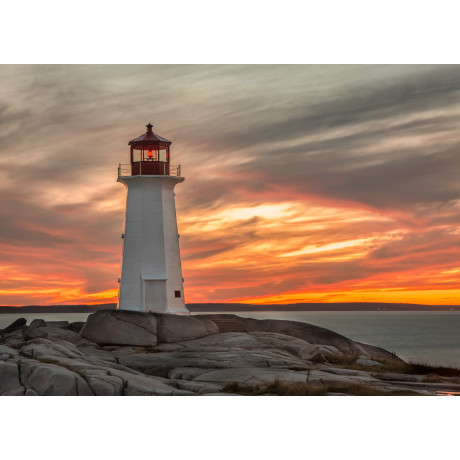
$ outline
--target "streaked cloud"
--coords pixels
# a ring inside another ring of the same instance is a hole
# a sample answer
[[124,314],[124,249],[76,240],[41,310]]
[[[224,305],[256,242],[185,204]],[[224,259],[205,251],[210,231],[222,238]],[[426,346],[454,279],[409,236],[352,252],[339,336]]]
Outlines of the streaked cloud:
[[119,274],[125,199],[125,188],[116,182],[117,165],[128,162],[128,141],[141,133],[149,120],[157,132],[172,141],[172,162],[181,164],[187,180],[175,189],[187,302],[214,301],[283,302],[320,301],[384,301],[459,304],[460,188],[458,177],[460,166],[460,66],[451,66],[101,66],[0,66],[0,304],[99,302],[114,299]]

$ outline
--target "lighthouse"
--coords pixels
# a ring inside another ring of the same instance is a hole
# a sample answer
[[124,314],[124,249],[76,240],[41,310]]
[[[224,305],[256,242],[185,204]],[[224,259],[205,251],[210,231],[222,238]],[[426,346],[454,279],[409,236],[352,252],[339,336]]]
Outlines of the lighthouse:
[[122,267],[119,290],[118,309],[137,311],[180,314],[190,314],[185,306],[178,231],[176,216],[174,188],[177,184],[183,182],[180,165],[172,166],[170,150],[171,142],[153,132],[153,126],[149,122],[146,133],[130,141],[130,164],[119,164],[118,173],[118,181],[125,185],[127,189],[125,224],[123,239]]

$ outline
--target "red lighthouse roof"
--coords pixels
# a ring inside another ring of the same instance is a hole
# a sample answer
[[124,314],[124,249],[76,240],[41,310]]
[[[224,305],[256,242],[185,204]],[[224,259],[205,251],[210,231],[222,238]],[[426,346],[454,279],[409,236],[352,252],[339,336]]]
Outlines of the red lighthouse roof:
[[127,145],[132,145],[136,146],[148,144],[153,143],[157,143],[166,144],[170,145],[172,142],[154,133],[152,129],[153,125],[150,123],[146,126],[148,131],[144,134],[130,141]]

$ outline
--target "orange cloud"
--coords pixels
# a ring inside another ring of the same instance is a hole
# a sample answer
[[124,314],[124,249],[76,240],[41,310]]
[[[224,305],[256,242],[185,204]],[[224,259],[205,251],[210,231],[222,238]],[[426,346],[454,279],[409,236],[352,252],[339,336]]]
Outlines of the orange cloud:
[[152,107],[162,107],[159,133],[173,140],[171,161],[181,163],[187,180],[175,189],[186,302],[238,301],[256,303],[379,301],[460,304],[458,261],[460,257],[459,143],[460,105],[457,97],[460,68],[452,67],[354,67],[288,66],[114,66],[109,69],[97,66],[16,67],[2,66],[2,97],[0,139],[0,303],[11,305],[116,302],[117,295],[126,190],[115,180],[117,164],[128,162],[127,141],[138,133],[140,120],[150,120]]

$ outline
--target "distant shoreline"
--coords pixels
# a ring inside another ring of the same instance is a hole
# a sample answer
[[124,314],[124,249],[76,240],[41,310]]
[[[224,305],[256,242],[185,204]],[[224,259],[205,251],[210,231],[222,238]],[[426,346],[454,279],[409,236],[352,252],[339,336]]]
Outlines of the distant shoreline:
[[63,305],[41,306],[37,305],[23,306],[0,306],[0,314],[21,313],[80,313],[95,312],[101,310],[108,309],[112,310],[117,308],[115,303],[111,303],[109,304],[85,305]]
[[[396,303],[303,303],[279,305],[262,305],[231,303],[192,303],[186,305],[191,312],[295,312],[318,311],[337,311],[335,312],[355,311],[460,311],[460,305],[431,305]],[[116,303],[107,303],[109,304],[86,305],[62,305],[42,306],[38,305],[20,306],[0,306],[0,314],[13,313],[82,313],[93,312],[105,309],[116,309]]]

